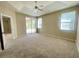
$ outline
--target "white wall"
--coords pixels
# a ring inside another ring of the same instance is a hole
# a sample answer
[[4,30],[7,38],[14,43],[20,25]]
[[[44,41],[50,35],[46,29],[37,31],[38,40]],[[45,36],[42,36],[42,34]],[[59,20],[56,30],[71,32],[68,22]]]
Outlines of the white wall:
[[11,21],[12,33],[14,40],[17,36],[17,32],[16,21],[15,11],[11,8],[5,5],[6,4],[1,5],[0,3],[0,14],[9,16],[10,18],[11,16]]
[[[20,36],[24,34],[26,34],[26,22],[25,18],[27,15],[17,12],[11,7],[10,7],[5,4],[0,4],[0,14],[6,16],[10,17],[11,19],[11,26],[13,39],[15,39]],[[2,22],[4,20],[1,20],[1,24]],[[2,28],[3,30],[3,27]],[[4,30],[3,31],[4,33]]]
[[20,13],[16,13],[16,21],[17,25],[16,23],[17,27],[17,36],[19,37],[26,34],[26,18],[25,20],[26,16],[26,15]]

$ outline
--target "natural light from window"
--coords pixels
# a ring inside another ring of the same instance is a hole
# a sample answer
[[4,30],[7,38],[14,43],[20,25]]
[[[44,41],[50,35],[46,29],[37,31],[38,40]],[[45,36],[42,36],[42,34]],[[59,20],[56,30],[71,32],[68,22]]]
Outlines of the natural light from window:
[[75,11],[70,11],[72,12],[69,12],[61,14],[61,15],[60,28],[62,30],[73,31],[74,29],[75,17]]
[[41,29],[42,27],[42,18],[40,18],[42,17],[38,18],[38,29]]
[[26,33],[35,33],[36,32],[36,28],[35,23],[36,25],[36,19],[28,17],[26,17]]

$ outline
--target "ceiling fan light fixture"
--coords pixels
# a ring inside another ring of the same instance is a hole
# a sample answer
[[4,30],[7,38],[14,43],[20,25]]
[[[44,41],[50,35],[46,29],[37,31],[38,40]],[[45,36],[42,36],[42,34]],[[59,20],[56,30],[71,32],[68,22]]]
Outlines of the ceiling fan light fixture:
[[38,9],[37,5],[36,7],[35,5],[35,9]]

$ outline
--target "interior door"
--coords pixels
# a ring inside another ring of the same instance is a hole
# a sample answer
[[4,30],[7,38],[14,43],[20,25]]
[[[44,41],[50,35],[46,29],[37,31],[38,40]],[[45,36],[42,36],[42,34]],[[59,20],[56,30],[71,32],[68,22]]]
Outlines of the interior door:
[[3,37],[2,31],[1,22],[1,16],[0,19],[0,39],[1,49],[4,50],[4,46]]

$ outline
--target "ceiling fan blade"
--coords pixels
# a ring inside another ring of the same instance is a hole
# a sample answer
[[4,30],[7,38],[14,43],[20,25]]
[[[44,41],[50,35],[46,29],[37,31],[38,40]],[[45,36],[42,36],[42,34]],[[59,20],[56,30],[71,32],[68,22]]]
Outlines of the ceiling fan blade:
[[49,12],[47,10],[39,9],[39,8],[37,9],[43,12]]
[[39,8],[37,8],[38,10],[43,11],[45,11]]

